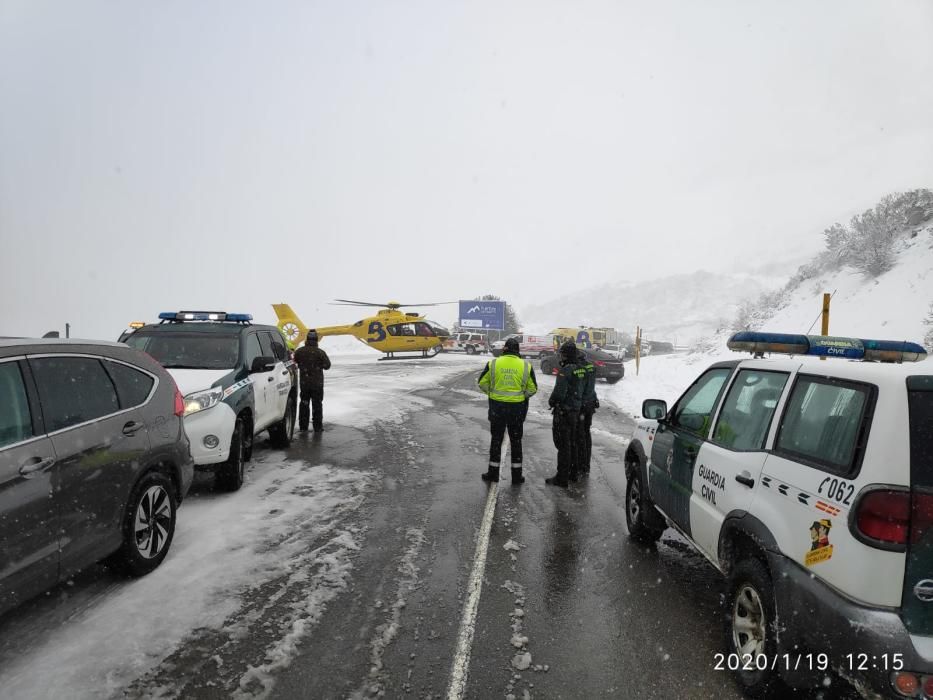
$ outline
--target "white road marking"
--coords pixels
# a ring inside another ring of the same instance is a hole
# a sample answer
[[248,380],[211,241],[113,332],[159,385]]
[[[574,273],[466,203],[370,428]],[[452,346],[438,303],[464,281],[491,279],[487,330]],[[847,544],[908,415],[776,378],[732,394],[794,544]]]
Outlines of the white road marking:
[[[498,494],[498,483],[492,482],[489,488],[483,517],[479,531],[472,569],[469,581],[466,602],[464,606],[452,668],[450,685],[447,700],[459,700],[464,697],[465,692],[478,607],[483,581],[491,528]],[[508,454],[502,464],[508,464]]]

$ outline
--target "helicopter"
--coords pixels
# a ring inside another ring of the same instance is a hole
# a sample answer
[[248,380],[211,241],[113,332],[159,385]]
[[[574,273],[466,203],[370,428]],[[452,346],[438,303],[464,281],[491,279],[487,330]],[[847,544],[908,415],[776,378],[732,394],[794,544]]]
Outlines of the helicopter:
[[[368,308],[373,306],[379,309],[376,314],[347,325],[320,327],[314,329],[319,337],[342,335],[351,335],[366,345],[385,354],[380,360],[397,359],[414,359],[409,356],[396,357],[395,353],[421,352],[418,357],[433,357],[442,351],[445,343],[450,338],[450,332],[444,327],[415,312],[404,312],[399,309],[414,306],[434,306],[457,302],[445,302],[426,304],[403,304],[393,301],[383,304],[340,299],[336,299],[333,304]],[[272,304],[278,320],[277,325],[285,336],[291,349],[296,349],[307,335],[308,329],[287,303]]]

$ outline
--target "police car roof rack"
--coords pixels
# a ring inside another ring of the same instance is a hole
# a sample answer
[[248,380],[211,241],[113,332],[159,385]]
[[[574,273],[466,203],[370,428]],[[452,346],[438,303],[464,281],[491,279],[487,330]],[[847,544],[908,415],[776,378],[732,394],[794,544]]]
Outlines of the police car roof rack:
[[231,313],[216,311],[179,311],[177,312],[162,312],[159,314],[160,324],[165,323],[180,323],[196,321],[240,323],[250,325],[253,317],[249,314]]
[[806,335],[746,331],[733,334],[727,342],[727,347],[732,351],[753,353],[757,357],[764,353],[816,356],[889,363],[918,362],[927,358],[927,352],[923,346],[913,342],[884,340],[863,339],[835,336]]

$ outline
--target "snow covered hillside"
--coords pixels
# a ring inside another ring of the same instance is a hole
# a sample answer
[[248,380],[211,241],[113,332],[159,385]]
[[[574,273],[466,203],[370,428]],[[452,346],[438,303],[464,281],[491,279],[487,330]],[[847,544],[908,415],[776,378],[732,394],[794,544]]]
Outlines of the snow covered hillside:
[[645,338],[688,345],[697,338],[714,333],[732,320],[740,303],[763,292],[781,288],[797,265],[788,262],[777,269],[771,267],[747,273],[718,274],[705,271],[664,277],[640,283],[618,282],[599,286],[562,297],[546,303],[519,309],[519,316],[527,332],[546,332],[553,327],[587,325],[613,327],[633,334],[637,325],[642,325]]
[[[835,269],[812,265],[802,269],[783,289],[768,293],[744,308],[749,327],[754,330],[790,333],[819,334],[823,292],[832,293],[829,331],[831,335],[922,342],[931,328],[926,321],[933,301],[933,217],[899,234],[889,270],[873,278],[846,265]],[[642,359],[639,376],[635,375],[634,362],[627,363],[625,380],[607,391],[607,398],[630,414],[638,414],[644,398],[662,398],[672,403],[706,366],[715,361],[738,357],[726,348],[726,342],[736,324],[734,318],[728,327],[697,342],[692,352],[666,356],[650,356]]]

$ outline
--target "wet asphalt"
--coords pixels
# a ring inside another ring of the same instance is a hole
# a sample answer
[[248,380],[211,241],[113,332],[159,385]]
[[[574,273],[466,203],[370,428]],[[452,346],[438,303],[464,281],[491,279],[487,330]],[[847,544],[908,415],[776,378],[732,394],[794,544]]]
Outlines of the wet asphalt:
[[[657,547],[644,548],[628,540],[625,527],[623,453],[634,422],[614,409],[603,408],[596,415],[592,472],[588,479],[565,490],[543,484],[556,468],[545,391],[535,400],[525,426],[525,484],[514,488],[506,478],[500,484],[469,666],[466,698],[740,698],[729,674],[715,669],[715,653],[722,651],[721,578],[704,559],[669,532]],[[413,413],[400,425],[378,425],[366,433],[364,449],[355,430],[332,425],[322,436],[300,437],[292,456],[341,464],[343,450],[351,445],[345,465],[359,467],[361,461],[382,474],[382,484],[363,509],[369,535],[357,557],[351,589],[332,603],[292,664],[277,676],[272,698],[446,697],[463,604],[488,488],[478,477],[485,468],[488,437],[485,397],[474,395],[475,370],[418,394],[433,401],[433,407]],[[530,665],[521,671],[512,664],[517,654],[530,653]]]

